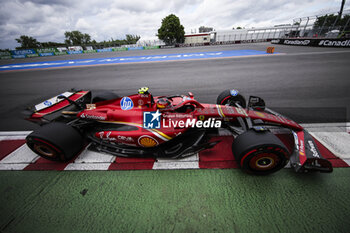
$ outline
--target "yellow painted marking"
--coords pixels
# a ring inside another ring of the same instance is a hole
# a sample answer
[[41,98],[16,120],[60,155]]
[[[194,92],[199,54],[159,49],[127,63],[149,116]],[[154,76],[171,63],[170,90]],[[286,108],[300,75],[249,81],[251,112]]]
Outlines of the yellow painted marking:
[[225,116],[221,107],[221,105],[217,105],[220,112],[221,112],[222,116],[222,117],[226,117]]

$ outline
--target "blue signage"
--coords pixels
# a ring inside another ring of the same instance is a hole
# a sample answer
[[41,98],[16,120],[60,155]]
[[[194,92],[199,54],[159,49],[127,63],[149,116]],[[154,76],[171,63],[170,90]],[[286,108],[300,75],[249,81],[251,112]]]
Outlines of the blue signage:
[[67,51],[68,54],[79,54],[83,53],[83,51]]
[[14,55],[23,55],[30,54],[34,54],[36,53],[34,49],[27,49],[25,50],[11,50],[11,54]]
[[145,48],[143,47],[129,47],[128,50],[142,50]]
[[106,48],[104,49],[98,49],[95,51],[100,52],[112,52],[113,51],[112,48]]
[[27,56],[25,55],[12,55],[12,58],[25,58]]
[[52,52],[48,52],[44,53],[39,53],[40,56],[51,56],[56,55]]

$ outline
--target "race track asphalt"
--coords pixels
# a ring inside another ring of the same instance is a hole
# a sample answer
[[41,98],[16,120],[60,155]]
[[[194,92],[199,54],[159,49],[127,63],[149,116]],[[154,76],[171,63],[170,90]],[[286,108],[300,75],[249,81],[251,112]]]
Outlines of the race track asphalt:
[[[31,130],[38,126],[23,120],[21,111],[26,108],[71,88],[85,89],[103,91],[113,91],[120,95],[135,94],[139,87],[149,86],[154,95],[161,95],[184,94],[191,91],[199,101],[214,103],[218,94],[225,89],[236,88],[246,95],[257,95],[265,99],[267,105],[289,116],[299,122],[340,122],[349,121],[350,85],[349,75],[350,71],[350,50],[338,48],[321,48],[274,45],[279,55],[256,57],[241,57],[222,59],[217,59],[157,62],[111,65],[20,71],[0,72],[0,131],[21,130]],[[131,56],[214,51],[251,49],[264,51],[271,43],[260,43],[256,44],[243,44],[219,46],[132,51],[47,57],[1,61],[1,64],[84,58],[101,57]]]

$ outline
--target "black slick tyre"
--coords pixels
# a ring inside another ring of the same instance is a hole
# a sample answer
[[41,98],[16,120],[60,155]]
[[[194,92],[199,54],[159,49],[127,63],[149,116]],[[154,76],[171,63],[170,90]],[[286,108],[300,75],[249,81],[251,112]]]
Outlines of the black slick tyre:
[[64,162],[69,160],[81,151],[84,145],[84,140],[80,133],[74,128],[70,126],[63,123],[58,123],[54,122],[43,126],[38,129],[34,131],[26,137],[26,142],[29,148],[37,154],[42,157],[46,159],[56,161],[60,161]]
[[108,91],[109,92],[99,92],[93,95],[92,102],[93,103],[94,103],[110,100],[120,98],[120,96],[112,92]]
[[285,145],[272,133],[268,131],[256,131],[253,129],[251,129],[246,132],[238,136],[234,141],[232,145],[232,151],[237,162],[243,171],[253,174],[258,175],[267,175],[276,172],[281,169],[285,166],[289,158],[289,153]]
[[235,90],[226,90],[219,94],[219,95],[217,98],[217,104],[224,105],[236,106],[235,103],[238,103],[242,108],[246,108],[246,101],[243,95],[242,95]]

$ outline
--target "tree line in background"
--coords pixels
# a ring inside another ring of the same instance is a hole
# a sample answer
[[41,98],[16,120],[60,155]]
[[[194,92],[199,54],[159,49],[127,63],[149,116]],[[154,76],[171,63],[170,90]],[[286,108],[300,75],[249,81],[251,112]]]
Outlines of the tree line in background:
[[[342,17],[338,15],[330,14],[331,15],[326,14],[326,15],[318,17],[313,26],[315,30],[323,27],[325,28],[334,27],[335,30],[337,26],[338,27],[342,28],[345,27],[347,28],[344,30],[349,30],[350,24],[350,23],[348,23],[349,20],[350,19],[350,15],[345,15]],[[346,25],[347,23],[349,25]]]
[[[64,35],[65,39],[64,43],[50,42],[39,42],[34,38],[30,36],[25,35],[21,35],[20,37],[15,39],[21,46],[15,48],[18,49],[26,49],[49,48],[55,47],[76,46],[83,46],[81,47],[91,46],[99,48],[100,47],[115,47],[123,45],[131,44],[135,44],[140,38],[140,36],[127,34],[125,39],[119,39],[115,40],[112,38],[108,41],[96,42],[96,40],[91,40],[91,35],[77,31],[66,31]],[[164,41],[166,45],[173,45],[177,43],[184,43],[185,38],[184,35],[185,35],[184,26],[180,24],[179,18],[175,14],[170,14],[162,20],[162,24],[158,31],[157,35],[159,39]],[[208,28],[203,26],[199,30],[212,30],[212,28]]]
[[89,34],[78,31],[68,31],[64,33],[65,37],[65,43],[49,42],[39,42],[34,38],[30,36],[25,35],[21,35],[20,37],[15,39],[21,46],[15,48],[18,49],[26,49],[49,48],[55,47],[76,46],[80,46],[84,47],[88,46],[99,47],[108,47],[125,45],[130,44],[135,44],[140,38],[140,36],[127,34],[125,39],[120,39],[114,40],[112,37],[111,40],[107,41],[96,42],[96,40],[91,40],[91,36]]
[[[23,35],[15,39],[21,46],[15,49],[46,48],[65,46],[80,46],[84,47],[88,46],[99,47],[111,47],[131,44],[135,44],[140,38],[140,36],[127,34],[125,39],[120,39],[114,40],[112,37],[111,40],[98,42],[95,40],[91,40],[91,36],[89,34],[78,31],[67,31],[65,34],[65,43],[49,42],[39,42],[34,38],[29,36]],[[157,35],[159,39],[164,41],[166,45],[172,45],[182,43],[185,41],[185,35],[184,26],[180,24],[180,20],[175,14],[171,14],[162,19],[162,23]],[[348,31],[350,25],[347,25],[349,22],[350,15],[344,15],[342,18],[341,13],[338,15],[331,14],[318,17],[313,26],[315,28],[313,29],[335,27],[345,27]],[[214,29],[211,27],[199,26],[199,32],[209,32]],[[297,21],[294,25],[301,25]],[[235,29],[242,29],[242,27],[238,27]]]

